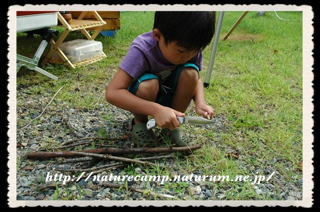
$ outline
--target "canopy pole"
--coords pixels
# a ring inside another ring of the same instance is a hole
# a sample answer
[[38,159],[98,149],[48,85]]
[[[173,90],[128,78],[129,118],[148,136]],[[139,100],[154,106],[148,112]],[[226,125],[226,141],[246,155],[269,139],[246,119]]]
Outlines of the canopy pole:
[[219,14],[216,30],[214,39],[209,63],[205,81],[204,83],[204,87],[208,87],[210,83],[210,80],[211,74],[213,70],[213,66],[216,52],[217,46],[219,40],[222,23],[223,21],[224,11],[220,11]]

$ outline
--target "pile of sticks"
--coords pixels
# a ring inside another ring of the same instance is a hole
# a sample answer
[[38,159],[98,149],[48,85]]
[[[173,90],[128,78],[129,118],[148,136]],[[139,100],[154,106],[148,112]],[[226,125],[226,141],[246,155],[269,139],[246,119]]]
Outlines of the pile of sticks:
[[88,149],[76,151],[61,151],[47,152],[43,151],[29,152],[26,154],[26,158],[32,159],[49,158],[63,157],[64,158],[80,156],[85,156],[89,157],[107,159],[120,161],[128,163],[138,163],[146,165],[157,165],[152,163],[143,161],[144,160],[151,159],[164,158],[160,156],[158,157],[148,157],[140,159],[133,159],[124,157],[116,156],[115,155],[135,154],[150,153],[163,153],[186,152],[191,152],[194,150],[201,148],[201,145],[195,145],[197,146],[179,147],[156,147],[148,148],[150,147],[134,148],[130,148],[126,147],[120,148],[108,148]]
[[[46,151],[35,151],[29,152],[25,155],[27,159],[40,159],[57,158],[57,163],[73,163],[90,161],[94,161],[95,159],[102,160],[112,160],[118,162],[109,163],[101,166],[86,168],[77,169],[61,170],[59,171],[78,172],[87,172],[92,174],[96,174],[105,171],[128,165],[128,163],[133,163],[158,167],[165,168],[158,164],[147,161],[153,160],[153,161],[166,158],[170,158],[174,157],[174,153],[183,152],[189,154],[194,150],[201,148],[201,145],[195,145],[197,146],[179,147],[144,147],[134,148],[124,147],[116,148],[112,147],[93,149],[87,149],[75,151],[54,151],[50,152]],[[84,138],[76,139],[65,142],[60,145],[60,148],[70,147],[70,143],[75,141],[88,140],[88,139],[92,141],[98,139],[102,139],[97,137],[88,137]],[[156,194],[150,191],[148,193],[152,196],[167,199],[176,199],[176,197],[171,195],[165,194]],[[123,157],[123,155],[129,155],[146,154],[150,155],[150,153],[156,155],[145,157],[141,157],[133,159],[128,157]],[[102,185],[105,187],[115,188],[119,188],[120,184],[105,182]],[[146,191],[130,186],[129,189],[130,190],[141,193],[145,193]],[[53,187],[54,188],[56,184],[51,184],[46,186],[41,187],[40,190],[47,188]],[[82,142],[78,144],[87,144],[91,142]],[[83,178],[87,176],[84,174]],[[111,140],[117,140],[115,139],[108,139]],[[123,137],[126,139],[128,137]],[[123,138],[118,138],[121,140]],[[162,154],[167,153],[169,154]]]

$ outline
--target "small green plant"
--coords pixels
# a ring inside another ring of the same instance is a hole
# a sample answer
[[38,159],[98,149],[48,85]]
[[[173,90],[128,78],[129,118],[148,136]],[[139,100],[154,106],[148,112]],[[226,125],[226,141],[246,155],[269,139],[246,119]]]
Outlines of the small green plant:
[[22,159],[21,155],[20,157],[19,155],[17,162],[17,169],[16,167],[17,171],[18,171],[20,167]]
[[99,128],[96,133],[97,133],[98,137],[102,138],[107,137],[107,133],[105,129],[103,128]]
[[55,182],[55,187],[56,189],[53,195],[53,200],[58,200],[59,194],[59,188],[57,182]]
[[163,133],[159,133],[160,136],[162,140],[165,144],[167,146],[172,146],[172,143],[171,138]]
[[76,183],[78,194],[76,198],[76,199],[81,200],[81,198],[83,194],[82,187],[77,184]]
[[114,116],[110,114],[104,114],[103,117],[104,120],[108,121],[112,121],[114,118]]
[[93,149],[97,149],[96,148],[94,140],[91,144],[91,148]]

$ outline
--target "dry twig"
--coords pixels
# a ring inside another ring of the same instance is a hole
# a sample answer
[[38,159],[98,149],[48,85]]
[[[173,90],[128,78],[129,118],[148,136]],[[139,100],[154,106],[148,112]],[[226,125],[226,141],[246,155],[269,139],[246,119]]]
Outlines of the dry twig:
[[57,162],[60,164],[65,163],[74,163],[81,162],[90,161],[94,159],[93,157],[87,156],[86,157],[74,158],[67,159],[65,158],[58,158]]
[[[117,167],[121,165],[126,165],[125,163],[121,162],[116,162],[114,163],[107,164],[97,167],[88,168],[76,169],[69,170],[67,171],[75,172],[90,172],[95,171],[100,172],[105,171],[105,168],[113,167]],[[93,157],[87,156],[86,157],[82,157],[78,159],[79,158],[75,158],[59,160],[59,163],[62,163],[80,162],[78,161],[82,162],[86,160],[91,159],[91,161]],[[154,160],[166,158],[170,158],[174,156],[173,154],[168,154],[170,155],[164,155],[149,157],[145,157],[135,158],[138,160]],[[58,171],[66,171],[61,169]]]
[[152,163],[139,160],[135,159],[133,159],[122,157],[115,156],[104,154],[87,153],[83,152],[73,152],[73,154],[85,156],[97,157],[100,158],[114,160],[121,161],[125,162],[138,163],[145,165],[149,165],[156,166],[157,164]]
[[33,119],[26,125],[18,129],[20,130],[30,125],[32,122],[33,121],[39,118],[44,113],[47,108],[51,103],[55,97],[60,91],[63,87],[63,85],[54,95],[44,109],[41,113],[40,115]]

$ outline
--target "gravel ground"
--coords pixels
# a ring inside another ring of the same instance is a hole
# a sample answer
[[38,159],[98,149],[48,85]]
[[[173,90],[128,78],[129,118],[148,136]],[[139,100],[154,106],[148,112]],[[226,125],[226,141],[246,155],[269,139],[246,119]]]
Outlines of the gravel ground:
[[[83,170],[78,173],[85,172],[85,176],[94,170],[92,168],[113,165],[111,169],[99,172],[100,176],[111,175],[130,175],[128,165],[124,167],[115,167],[116,160],[99,160],[86,157],[90,161],[75,162],[65,161],[61,158],[39,159],[25,159],[26,152],[43,150],[48,151],[54,151],[53,147],[57,147],[64,142],[85,137],[92,137],[103,134],[111,138],[125,137],[123,140],[110,140],[103,143],[109,147],[135,147],[131,141],[127,121],[131,114],[108,104],[98,104],[94,110],[72,108],[67,104],[58,100],[53,100],[42,115],[41,113],[54,94],[52,91],[48,90],[44,93],[37,95],[30,95],[27,88],[18,87],[17,92],[18,99],[17,104],[17,161],[18,165],[16,180],[16,200],[52,200],[56,199],[99,200],[154,200],[153,192],[157,194],[159,199],[166,199],[173,196],[178,199],[189,200],[227,200],[227,191],[224,187],[220,187],[213,183],[209,184],[204,181],[188,181],[179,189],[167,189],[164,185],[157,181],[146,182],[142,181],[127,181],[127,183],[114,181],[107,182],[82,179],[64,184],[58,181],[58,198],[56,185],[52,182],[46,181],[49,172],[53,180],[55,173],[57,180],[61,174],[71,176],[75,174],[74,169]],[[251,167],[239,156],[239,165],[253,173],[259,173],[267,175],[273,174],[272,181],[254,185],[253,190],[259,195],[268,195],[275,200],[302,200],[302,178],[296,183],[286,181],[282,175],[271,166]],[[228,126],[228,122],[225,117],[215,117],[216,124],[205,126],[206,130],[224,131]],[[171,173],[182,174],[181,170],[178,170],[174,159],[169,158],[164,160],[160,160],[160,164],[171,169]],[[134,164],[130,166],[135,173],[144,176],[148,174],[142,166]],[[190,139],[190,146],[195,139],[193,133],[196,129],[192,126],[185,126],[187,135]],[[71,146],[67,150],[76,150],[92,148],[92,144],[79,144]],[[114,188],[107,183],[122,184],[122,189]],[[191,173],[195,176],[203,174],[198,169]],[[105,121],[106,114],[112,116],[112,121]],[[126,185],[137,190],[123,189]],[[210,145],[218,145],[213,140]],[[160,197],[160,193],[168,196]],[[269,164],[275,163],[277,161],[270,161]],[[102,148],[96,143],[96,148]],[[227,148],[220,145],[219,148]],[[89,140],[82,140],[83,143]]]

